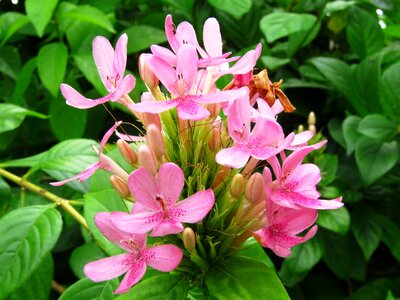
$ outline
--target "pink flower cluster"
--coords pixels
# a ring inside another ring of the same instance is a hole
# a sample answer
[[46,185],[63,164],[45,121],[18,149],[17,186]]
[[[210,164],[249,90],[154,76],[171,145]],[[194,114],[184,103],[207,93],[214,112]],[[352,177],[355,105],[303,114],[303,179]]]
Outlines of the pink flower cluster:
[[[104,212],[96,215],[95,222],[105,237],[126,251],[127,253],[99,260],[85,265],[84,273],[94,281],[108,280],[127,273],[115,293],[123,293],[142,278],[148,265],[165,273],[177,268],[184,254],[180,248],[171,244],[146,247],[147,234],[153,237],[182,233],[186,224],[196,224],[212,213],[215,206],[220,200],[215,199],[213,189],[218,188],[219,177],[214,180],[212,185],[203,186],[181,201],[181,193],[185,186],[184,171],[173,161],[169,160],[168,148],[163,144],[172,140],[165,138],[163,113],[176,108],[176,120],[180,129],[193,126],[198,122],[212,124],[208,140],[214,160],[225,169],[243,169],[243,176],[249,176],[259,161],[268,161],[263,173],[263,189],[265,193],[260,208],[264,215],[262,223],[257,227],[248,227],[263,247],[269,248],[278,255],[284,257],[290,255],[290,248],[311,239],[318,229],[315,224],[318,209],[334,209],[342,207],[341,197],[331,200],[321,200],[316,187],[322,177],[317,165],[301,162],[308,153],[325,145],[325,141],[312,145],[307,145],[313,134],[309,131],[285,136],[283,129],[277,121],[277,115],[284,110],[278,98],[271,107],[262,99],[259,93],[250,90],[249,84],[253,77],[253,70],[261,52],[261,44],[241,57],[230,57],[230,53],[223,53],[219,24],[213,17],[205,22],[203,32],[204,47],[200,47],[192,24],[184,22],[175,27],[171,16],[167,16],[165,24],[166,37],[172,50],[156,45],[151,46],[151,54],[142,54],[139,63],[142,77],[149,89],[149,93],[143,93],[141,103],[133,103],[128,94],[135,87],[135,79],[130,75],[124,76],[127,58],[127,35],[123,34],[118,40],[115,51],[105,37],[97,37],[93,42],[93,56],[101,78],[110,94],[98,99],[88,99],[66,84],[61,84],[61,90],[69,105],[83,109],[88,108],[111,101],[117,101],[131,110],[147,128],[146,145],[139,146],[137,157],[135,152],[124,140],[134,138],[120,135],[123,139],[117,143],[120,153],[137,169],[130,174],[102,152],[105,144],[121,122],[117,122],[105,135],[100,144],[99,161],[72,178],[53,184],[60,185],[74,179],[87,180],[99,167],[109,172],[118,183],[120,194],[135,201],[131,212]],[[225,74],[232,74],[234,78],[230,88],[222,91],[216,87],[216,81]],[[164,95],[158,87],[160,81],[170,95]],[[226,122],[219,118],[220,110],[226,115]],[[304,236],[298,235],[308,229]],[[207,142],[200,140],[196,143]]]

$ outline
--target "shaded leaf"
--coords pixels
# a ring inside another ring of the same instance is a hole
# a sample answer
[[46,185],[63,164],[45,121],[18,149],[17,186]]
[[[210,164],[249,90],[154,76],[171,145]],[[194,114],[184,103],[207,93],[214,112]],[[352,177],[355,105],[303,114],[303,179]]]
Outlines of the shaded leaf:
[[400,114],[398,113],[400,110],[400,94],[398,91],[400,84],[400,62],[391,66],[384,72],[380,81],[380,86],[381,94],[380,103],[386,116],[390,117],[400,123]]
[[344,121],[342,125],[343,132],[343,136],[346,144],[346,154],[349,155],[354,151],[359,141],[362,137],[360,133],[358,131],[358,126],[361,120],[361,118],[357,116],[348,116]]
[[390,141],[394,139],[397,133],[397,129],[395,123],[389,120],[384,116],[380,114],[371,114],[363,118],[360,122],[357,129],[360,133],[368,137],[382,141]]
[[322,227],[334,232],[341,234],[341,235],[345,235],[349,229],[350,225],[350,215],[346,207],[341,207],[343,208],[332,210],[322,210],[318,212],[318,217],[317,224]]
[[54,9],[55,9],[58,3],[58,0],[25,0],[25,7],[27,15],[33,24],[39,37],[42,37],[45,29],[52,17]]
[[220,10],[226,12],[238,20],[246,13],[249,11],[252,5],[252,1],[250,0],[208,0],[209,4],[210,4],[218,10]]
[[88,263],[105,257],[104,253],[98,246],[94,241],[84,244],[74,249],[70,257],[69,262],[71,268],[75,275],[79,278],[85,278],[83,271],[84,266]]
[[12,97],[12,102],[17,105],[23,105],[24,103],[24,96],[25,92],[29,85],[32,79],[33,73],[37,66],[37,61],[36,57],[35,57],[26,62],[25,64],[18,75],[16,79],[16,83],[14,91]]
[[123,30],[128,35],[129,41],[127,49],[129,54],[138,52],[142,50],[148,49],[152,44],[160,44],[166,42],[167,40],[164,30],[155,27],[144,25],[135,25]]
[[10,131],[14,129],[19,127],[27,115],[37,117],[42,119],[47,118],[47,116],[31,111],[19,106],[11,104],[0,103],[0,133],[3,132]]
[[0,47],[0,72],[5,74],[11,78],[15,80],[20,70],[20,57],[17,48],[10,46]]
[[78,299],[93,300],[110,300],[114,299],[113,291],[117,288],[118,284],[117,279],[101,282],[94,282],[87,278],[83,278],[72,285],[67,289],[65,291],[58,300],[74,300]]
[[29,19],[26,15],[16,12],[6,12],[8,13],[3,13],[0,17],[0,47],[1,47],[6,43],[8,39],[12,37],[14,33],[15,33],[24,26],[29,23]]

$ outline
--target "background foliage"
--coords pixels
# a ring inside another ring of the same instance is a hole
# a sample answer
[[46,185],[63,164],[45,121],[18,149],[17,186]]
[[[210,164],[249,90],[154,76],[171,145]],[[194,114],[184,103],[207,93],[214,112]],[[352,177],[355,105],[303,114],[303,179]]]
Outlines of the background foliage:
[[[225,50],[240,53],[262,42],[263,51],[258,68],[269,68],[271,81],[284,79],[283,88],[297,109],[294,114],[284,116],[284,126],[289,132],[305,121],[310,110],[316,111],[318,128],[329,140],[328,151],[313,158],[322,169],[324,178],[320,185],[323,196],[328,198],[343,194],[346,207],[336,211],[320,211],[318,222],[320,229],[314,240],[293,249],[293,255],[283,260],[270,255],[277,272],[293,299],[395,299],[400,296],[400,204],[398,195],[400,191],[399,139],[400,117],[400,2],[392,0],[323,1],[299,0],[264,1],[260,0],[158,0],[154,1],[128,0],[112,1],[90,0],[61,1],[55,0],[26,0],[15,4],[2,0],[0,6],[0,165],[67,199],[77,199],[78,208],[85,203],[83,213],[94,236],[98,235],[92,219],[96,212],[120,209],[110,199],[110,187],[106,174],[99,172],[86,184],[75,184],[55,189],[48,185],[48,181],[65,179],[77,173],[96,160],[96,155],[90,148],[94,141],[113,121],[109,113],[132,122],[121,107],[113,104],[108,112],[102,106],[87,111],[68,107],[60,95],[59,86],[62,81],[70,84],[90,97],[99,97],[105,92],[91,57],[91,42],[95,36],[102,35],[114,41],[123,31],[129,35],[128,68],[138,79],[137,60],[139,52],[146,51],[151,44],[166,42],[163,27],[166,13],[172,13],[176,23],[186,20],[192,23],[200,36],[205,19],[213,15],[220,21]],[[93,283],[82,275],[82,267],[85,263],[116,252],[104,238],[99,240],[101,247],[67,214],[51,205],[41,196],[16,186],[0,177],[0,288],[0,299],[57,299],[59,295],[49,282],[58,283],[67,288],[61,299],[88,299],[96,294],[101,299],[113,299],[111,293],[117,282]],[[164,281],[165,288],[179,289],[182,283],[176,277]],[[139,84],[131,96],[137,100],[144,87]],[[198,299],[194,290],[186,299]]]

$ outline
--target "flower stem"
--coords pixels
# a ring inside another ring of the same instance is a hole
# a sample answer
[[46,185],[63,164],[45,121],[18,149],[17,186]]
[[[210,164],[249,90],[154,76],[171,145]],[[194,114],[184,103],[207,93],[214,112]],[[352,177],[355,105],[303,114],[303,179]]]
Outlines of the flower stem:
[[0,176],[6,178],[24,188],[28,190],[32,191],[41,195],[47,199],[55,203],[61,207],[68,213],[80,224],[85,228],[88,229],[88,226],[83,216],[70,204],[69,200],[60,197],[32,183],[14,174],[9,172],[4,169],[0,168]]

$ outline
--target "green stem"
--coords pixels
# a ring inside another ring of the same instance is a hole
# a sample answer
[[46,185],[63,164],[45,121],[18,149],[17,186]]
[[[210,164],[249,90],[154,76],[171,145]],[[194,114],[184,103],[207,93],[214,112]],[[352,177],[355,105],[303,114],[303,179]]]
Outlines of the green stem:
[[0,169],[0,176],[2,176],[24,188],[38,194],[55,203],[64,209],[68,213],[80,224],[85,228],[89,229],[86,221],[82,215],[71,205],[69,200],[60,197],[22,178],[1,168]]

